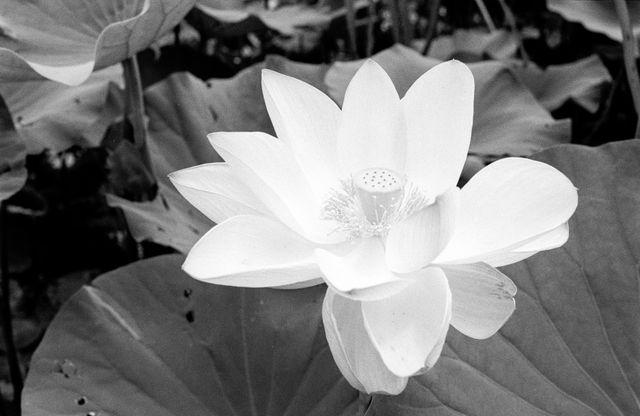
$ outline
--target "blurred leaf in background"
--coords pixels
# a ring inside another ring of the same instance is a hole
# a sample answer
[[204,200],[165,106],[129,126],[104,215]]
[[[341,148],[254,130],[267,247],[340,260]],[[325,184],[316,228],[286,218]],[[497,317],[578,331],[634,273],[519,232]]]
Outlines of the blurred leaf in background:
[[93,71],[118,63],[150,45],[160,35],[174,27],[192,7],[195,0],[146,0],[124,1],[103,0],[88,2],[77,0],[72,1],[56,0],[38,0],[34,2],[25,2],[18,0],[6,0],[0,6],[0,15],[12,17],[0,21],[0,81],[22,81],[46,78],[69,85],[78,85],[84,82]]

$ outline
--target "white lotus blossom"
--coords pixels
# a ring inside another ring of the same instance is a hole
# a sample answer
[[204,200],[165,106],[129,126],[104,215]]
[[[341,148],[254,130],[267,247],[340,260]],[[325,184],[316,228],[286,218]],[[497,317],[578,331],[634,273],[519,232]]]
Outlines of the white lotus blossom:
[[468,67],[457,61],[443,62],[421,76],[401,100],[389,77],[377,63],[368,59],[358,71],[347,88],[342,110],[322,92],[299,80],[264,69],[262,77],[264,99],[278,138],[259,132],[217,132],[209,135],[210,142],[227,163],[207,164],[175,172],[170,177],[181,194],[217,224],[193,246],[182,268],[193,277],[213,284],[252,287],[301,288],[325,282],[328,286],[323,306],[323,319],[328,342],[338,367],[352,386],[364,392],[396,394],[404,389],[409,377],[431,368],[439,358],[449,325],[477,340],[492,336],[514,311],[515,284],[495,267],[519,261],[541,251],[561,246],[568,238],[567,222],[577,206],[577,191],[566,177],[550,165],[522,158],[504,158],[479,171],[461,190],[456,186],[469,148],[473,115],[474,81]]

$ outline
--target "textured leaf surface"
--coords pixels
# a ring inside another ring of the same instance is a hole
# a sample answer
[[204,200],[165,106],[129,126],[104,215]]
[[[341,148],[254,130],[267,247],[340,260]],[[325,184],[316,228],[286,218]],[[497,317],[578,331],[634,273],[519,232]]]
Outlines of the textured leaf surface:
[[0,81],[21,81],[46,78],[69,85],[78,85],[85,81],[94,69],[100,69],[117,63],[147,47],[158,37],[176,25],[193,5],[195,0],[99,0],[95,1],[71,0],[39,0],[26,2],[21,0],[4,0],[0,5],[0,16],[9,17],[0,21]]
[[183,258],[178,256],[166,256],[135,263],[98,278],[91,286],[85,286],[63,307],[50,327],[33,359],[23,396],[23,415],[107,414],[112,415],[187,415],[191,416],[266,415],[351,415],[356,413],[358,395],[338,373],[326,343],[320,316],[320,310],[325,290],[323,286],[300,290],[242,289],[210,285],[190,279],[179,269]]
[[396,397],[375,397],[369,414],[417,416],[452,415],[496,416],[501,415],[588,415],[627,416],[640,415],[640,256],[640,165],[640,141],[634,140],[592,148],[571,145],[554,147],[532,157],[551,164],[568,176],[579,189],[579,206],[570,223],[571,234],[568,243],[560,249],[538,254],[527,260],[502,269],[517,285],[516,312],[499,333],[485,342],[472,340],[451,329],[443,356],[431,372],[413,379],[404,393]]
[[608,71],[598,56],[594,55],[565,65],[552,65],[543,70],[532,64],[525,66],[519,64],[512,64],[511,68],[522,82],[529,88],[539,102],[547,109],[552,111],[557,109],[570,99],[592,113],[597,111],[604,86],[612,80]]
[[0,82],[0,93],[5,99],[15,125],[31,154],[47,149],[57,152],[65,150],[73,145],[88,147],[99,145],[108,127],[124,114],[124,106],[122,69],[119,64],[95,72],[81,85],[72,87],[54,81],[42,80],[15,82]]
[[[604,34],[610,38],[618,41],[622,41],[622,35],[621,28],[614,5],[613,1],[609,0],[548,0],[547,5],[550,10],[558,13],[563,16],[566,20],[582,23],[586,28],[592,31]],[[637,37],[640,33],[640,2],[634,0],[626,2],[628,6],[634,33]]]
[[[476,90],[475,95],[473,133],[470,152],[485,155],[528,155],[555,144],[567,143],[570,138],[570,123],[567,119],[557,121],[539,104],[531,93],[504,64],[495,60],[469,64],[475,79]],[[378,54],[373,57],[389,74],[402,97],[414,81],[426,71],[441,61],[432,58],[424,57],[407,47],[395,46]],[[337,102],[341,103],[348,83],[363,61],[336,62],[327,73],[325,80],[330,94]]]

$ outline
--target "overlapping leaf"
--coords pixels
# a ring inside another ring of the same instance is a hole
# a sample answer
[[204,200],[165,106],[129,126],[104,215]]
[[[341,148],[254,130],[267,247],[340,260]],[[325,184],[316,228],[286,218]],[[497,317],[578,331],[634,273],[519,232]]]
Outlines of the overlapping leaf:
[[[566,19],[570,21],[582,23],[586,28],[592,31],[604,34],[610,38],[618,41],[622,40],[621,26],[616,11],[613,0],[548,0],[547,5],[549,9],[558,13]],[[640,35],[640,3],[636,1],[626,1],[633,26],[633,31],[636,36]]]
[[166,256],[136,263],[103,276],[81,290],[65,305],[49,328],[32,362],[24,393],[23,410],[24,416],[83,414],[135,415],[246,416],[351,415],[358,413],[358,395],[339,374],[326,343],[319,312],[325,288],[321,286],[302,290],[243,289],[211,285],[193,280],[180,270],[181,256]]
[[640,415],[640,273],[640,195],[637,191],[640,187],[640,142],[634,140],[609,144],[596,149],[571,145],[557,147],[538,154],[533,158],[552,164],[568,176],[579,189],[579,207],[570,223],[571,235],[567,244],[559,249],[539,254],[523,262],[502,269],[519,287],[516,312],[499,333],[486,341],[473,341],[453,330],[449,334],[443,357],[432,371],[411,381],[406,392],[397,397],[375,397],[370,415],[458,415],[492,416],[501,415],[588,415],[627,416]]
[[124,114],[124,106],[122,70],[118,64],[95,72],[82,85],[71,87],[54,81],[42,80],[15,82],[0,82],[0,93],[5,99],[15,125],[31,154],[47,149],[57,152],[62,151],[74,145],[89,147],[99,145],[108,127]]
[[601,60],[596,54],[591,56],[565,65],[552,65],[543,70],[532,64],[525,66],[518,64],[512,64],[511,68],[522,82],[529,88],[539,102],[547,109],[552,111],[557,109],[570,99],[591,113],[595,113],[599,105],[603,87],[612,81],[611,76]]
[[497,30],[489,33],[476,30],[470,30],[460,29],[449,35],[440,36],[433,40],[427,55],[440,60],[446,60],[455,58],[474,57],[479,60],[486,56],[490,58],[499,60],[513,58],[518,48],[517,38],[511,33],[504,30]]
[[119,62],[150,45],[156,38],[177,24],[193,5],[196,0],[102,0],[89,2],[80,0],[40,0],[27,2],[19,0],[4,0],[0,6],[0,81],[22,81],[46,78],[69,85],[78,85],[85,81],[93,71]]

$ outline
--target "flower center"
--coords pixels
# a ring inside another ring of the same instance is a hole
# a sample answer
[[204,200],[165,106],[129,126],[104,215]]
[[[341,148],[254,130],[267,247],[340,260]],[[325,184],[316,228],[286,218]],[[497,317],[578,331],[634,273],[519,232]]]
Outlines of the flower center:
[[417,211],[429,205],[433,202],[413,184],[401,175],[391,170],[382,168],[371,168],[357,172],[347,179],[341,181],[339,186],[331,190],[323,206],[322,213],[322,219],[336,221],[336,231],[346,232],[350,239],[364,238],[378,236],[385,236],[392,225],[406,218]]

